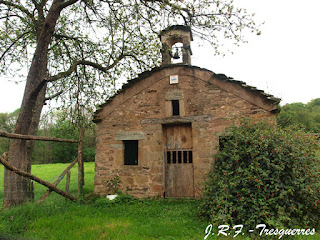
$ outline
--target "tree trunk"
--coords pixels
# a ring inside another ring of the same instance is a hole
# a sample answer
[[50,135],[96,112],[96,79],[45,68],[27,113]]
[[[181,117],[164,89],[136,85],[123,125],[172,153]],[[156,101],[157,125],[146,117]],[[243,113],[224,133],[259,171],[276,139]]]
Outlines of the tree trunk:
[[[38,40],[37,45],[29,71],[28,75],[23,99],[16,125],[14,133],[26,135],[31,134],[36,134],[37,131],[46,91],[46,81],[44,81],[47,69],[47,64],[48,50],[61,9],[60,6],[63,0],[54,0],[52,4],[45,20]],[[33,190],[29,180],[10,171],[5,170],[4,183],[3,207],[8,207],[25,203],[33,199]],[[30,159],[34,143],[29,141],[12,139],[10,144],[8,160],[9,160],[10,164],[25,172],[30,172],[31,170]]]

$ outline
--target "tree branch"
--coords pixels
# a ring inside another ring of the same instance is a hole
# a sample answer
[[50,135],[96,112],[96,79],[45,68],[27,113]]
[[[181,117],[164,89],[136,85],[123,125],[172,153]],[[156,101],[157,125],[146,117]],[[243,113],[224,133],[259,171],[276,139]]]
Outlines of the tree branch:
[[[164,4],[170,7],[171,9],[171,11],[178,10],[179,14],[184,20],[187,25],[187,22],[186,17],[181,13],[183,12],[187,14],[190,20],[193,15],[190,11],[190,9],[182,7],[176,3],[169,2],[171,1],[169,0],[142,0],[146,3],[153,3],[157,2],[161,4]],[[152,9],[152,7],[148,5],[146,5],[147,7]],[[177,1],[176,1],[174,2],[179,2]]]
[[29,31],[27,32],[26,32],[17,37],[11,44],[8,48],[6,48],[4,52],[2,54],[0,58],[0,60],[1,62],[7,52],[22,38],[26,35],[30,33]]
[[37,9],[39,17],[38,19],[41,20],[38,22],[44,22],[45,18],[44,16],[43,7],[45,6],[46,2],[47,1],[43,1],[39,3],[37,0],[31,0],[33,3],[35,7],[35,9]]
[[38,9],[39,5],[40,7],[39,3],[35,0],[31,0],[35,7]]
[[58,34],[56,33],[52,36],[56,39],[60,40],[62,39],[71,40],[78,43],[78,44],[80,43],[89,44],[93,44],[92,42],[88,40],[83,37],[74,37],[61,34]]
[[69,76],[75,71],[78,65],[85,65],[90,66],[105,73],[109,70],[113,68],[115,66],[124,58],[131,55],[120,55],[112,64],[106,67],[104,67],[101,65],[100,64],[85,60],[81,60],[77,61],[74,62],[67,71],[63,72],[60,73],[54,76],[48,77],[44,79],[44,80],[48,82],[52,82]]
[[18,17],[16,18],[25,19],[23,17],[18,15],[19,14],[10,14],[12,15],[8,15],[1,17],[0,16],[0,20],[5,19],[9,19],[11,17]]
[[75,71],[77,66],[80,65],[88,65],[93,67],[104,72],[106,72],[105,68],[99,64],[84,60],[80,60],[75,62],[74,62],[67,71],[63,72],[60,73],[54,76],[49,77],[45,79],[48,82],[52,82],[69,76]]
[[0,4],[4,4],[5,6],[9,6],[14,7],[14,8],[19,10],[27,15],[27,16],[31,18],[33,22],[36,22],[36,20],[33,15],[32,13],[31,13],[25,8],[21,5],[16,4],[10,1],[2,0],[0,0]]
[[65,39],[79,41],[79,38],[75,37],[68,36],[60,34],[54,33],[53,36],[54,37],[57,39]]
[[44,101],[45,102],[49,100],[51,100],[56,97],[57,97],[63,93],[63,90],[62,90],[57,93],[51,96],[45,98]]
[[63,9],[69,6],[74,4],[80,0],[68,0],[70,1],[66,1],[66,2],[61,4],[59,8],[62,10]]

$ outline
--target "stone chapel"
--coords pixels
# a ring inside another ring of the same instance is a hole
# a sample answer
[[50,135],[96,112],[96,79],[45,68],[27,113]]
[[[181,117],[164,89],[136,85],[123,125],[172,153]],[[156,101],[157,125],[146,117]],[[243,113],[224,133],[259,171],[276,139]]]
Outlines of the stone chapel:
[[105,181],[114,170],[118,170],[121,178],[120,189],[125,193],[138,197],[186,197],[197,198],[201,197],[204,177],[209,170],[213,167],[214,161],[213,155],[218,151],[219,141],[219,136],[225,128],[234,122],[236,117],[245,116],[251,116],[257,118],[275,118],[280,100],[240,81],[236,81],[222,74],[216,74],[212,71],[191,65],[191,49],[192,33],[190,27],[177,25],[164,30],[160,33],[162,61],[162,65],[140,75],[123,86],[119,92],[105,102],[95,114],[96,132],[95,183],[94,192],[101,195],[106,193]]

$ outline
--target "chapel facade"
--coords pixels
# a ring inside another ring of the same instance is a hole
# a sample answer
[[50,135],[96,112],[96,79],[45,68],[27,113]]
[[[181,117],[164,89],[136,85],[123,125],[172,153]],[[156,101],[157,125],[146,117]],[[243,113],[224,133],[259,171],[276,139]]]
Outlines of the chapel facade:
[[218,151],[219,137],[226,127],[234,123],[238,117],[249,116],[256,118],[267,118],[274,119],[278,112],[279,99],[265,93],[240,81],[236,81],[223,75],[191,65],[191,47],[192,35],[190,27],[184,26],[173,26],[161,32],[160,37],[162,44],[162,65],[147,72],[142,73],[135,79],[130,80],[116,95],[106,101],[95,114],[96,134],[95,183],[94,192],[101,195],[106,193],[105,181],[113,171],[118,170],[121,178],[121,190],[125,193],[138,197],[201,197],[204,177],[214,165],[213,155]]

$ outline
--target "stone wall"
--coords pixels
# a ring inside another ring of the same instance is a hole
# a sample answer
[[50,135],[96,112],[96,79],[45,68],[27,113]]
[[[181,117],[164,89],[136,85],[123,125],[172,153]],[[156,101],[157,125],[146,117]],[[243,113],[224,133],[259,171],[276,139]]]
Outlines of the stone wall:
[[[213,156],[219,143],[219,134],[239,116],[274,117],[270,112],[274,106],[270,106],[257,91],[246,88],[241,88],[236,84],[216,78],[210,71],[192,67],[177,66],[156,71],[148,77],[135,80],[134,84],[116,96],[99,111],[96,116],[97,122],[96,157],[95,194],[105,194],[104,182],[110,173],[117,168],[120,172],[121,182],[121,188],[123,192],[139,197],[154,196],[163,196],[165,181],[164,176],[165,168],[163,134],[163,124],[191,123],[193,140],[193,157],[195,198],[201,196],[201,188],[204,176],[214,164]],[[139,140],[139,162],[137,166],[124,164],[123,140]],[[171,100],[179,100],[180,106],[180,116],[172,116],[172,109]],[[170,75],[179,75],[179,84],[169,84]]]

